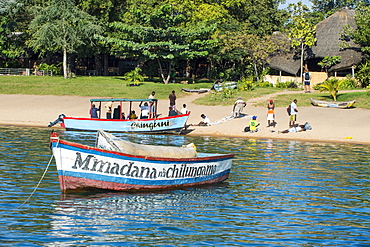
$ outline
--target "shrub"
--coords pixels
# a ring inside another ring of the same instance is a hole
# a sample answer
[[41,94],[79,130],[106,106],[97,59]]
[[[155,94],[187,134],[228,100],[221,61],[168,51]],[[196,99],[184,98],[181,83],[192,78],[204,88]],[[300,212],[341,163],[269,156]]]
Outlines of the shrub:
[[126,82],[126,86],[135,85],[140,85],[140,83],[144,81],[144,77],[140,74],[141,70],[141,69],[138,67],[131,71],[126,73],[123,78]]
[[277,82],[276,85],[277,88],[298,88],[298,85],[293,81],[288,81],[286,82]]
[[344,80],[339,80],[336,78],[332,78],[328,79],[323,83],[319,85],[320,87],[320,92],[323,91],[329,91],[329,92],[332,96],[335,102],[336,100],[338,91],[340,87]]
[[353,89],[357,88],[358,83],[354,78],[346,77],[346,79],[342,80],[342,82],[339,88],[340,89]]
[[223,90],[216,92],[218,91],[214,92],[213,91],[213,95],[211,97],[215,99],[215,100],[219,100],[224,101],[226,99],[233,97],[233,94],[234,96],[236,90],[225,88]]
[[41,63],[38,67],[38,70],[47,70],[52,71],[53,75],[56,75],[60,74],[60,68],[61,64],[56,64],[58,65],[53,64],[49,65],[45,63]]
[[369,60],[364,63],[363,63],[358,66],[359,70],[356,75],[356,77],[359,81],[361,83],[361,87],[368,87],[366,86],[370,85],[370,62]]
[[244,78],[240,80],[237,83],[237,87],[239,91],[250,91],[254,90],[255,86],[255,84],[251,78]]

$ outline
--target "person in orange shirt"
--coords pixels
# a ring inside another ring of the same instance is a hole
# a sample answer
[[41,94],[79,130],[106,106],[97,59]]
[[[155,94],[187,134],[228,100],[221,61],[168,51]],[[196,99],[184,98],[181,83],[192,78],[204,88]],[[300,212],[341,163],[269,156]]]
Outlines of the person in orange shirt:
[[274,128],[275,126],[275,116],[274,112],[275,106],[273,100],[270,100],[269,104],[267,106],[268,111],[267,112],[267,119],[268,123],[267,127],[273,126]]

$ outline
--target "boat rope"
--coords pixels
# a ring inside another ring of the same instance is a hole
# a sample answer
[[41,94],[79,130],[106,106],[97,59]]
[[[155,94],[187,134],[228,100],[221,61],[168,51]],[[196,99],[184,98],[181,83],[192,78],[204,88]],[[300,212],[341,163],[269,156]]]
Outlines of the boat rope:
[[[54,156],[54,154],[52,154],[49,161],[47,166],[44,171],[44,172],[35,188],[34,189],[27,199],[20,205],[16,208],[19,208],[23,206],[33,195],[36,191],[44,177],[49,167]],[[59,142],[59,139],[56,145],[57,147],[59,143]]]

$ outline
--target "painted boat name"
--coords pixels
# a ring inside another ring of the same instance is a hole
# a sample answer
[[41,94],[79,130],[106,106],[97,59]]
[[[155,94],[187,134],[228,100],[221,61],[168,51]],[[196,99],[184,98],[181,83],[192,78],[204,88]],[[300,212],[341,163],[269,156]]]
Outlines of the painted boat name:
[[169,127],[170,125],[170,121],[168,120],[165,121],[151,122],[150,123],[146,122],[135,122],[131,124],[131,129],[144,128],[149,128],[151,130],[158,127]]
[[74,169],[82,169],[82,170],[95,172],[114,175],[119,175],[128,177],[139,178],[153,179],[162,178],[177,178],[198,177],[215,174],[217,165],[207,165],[195,167],[187,164],[182,164],[178,166],[174,165],[169,166],[167,169],[159,170],[153,167],[138,166],[133,162],[129,162],[125,164],[112,163],[107,161],[99,160],[93,155],[87,155],[83,161],[81,152],[76,152],[76,157],[74,165],[71,167]]

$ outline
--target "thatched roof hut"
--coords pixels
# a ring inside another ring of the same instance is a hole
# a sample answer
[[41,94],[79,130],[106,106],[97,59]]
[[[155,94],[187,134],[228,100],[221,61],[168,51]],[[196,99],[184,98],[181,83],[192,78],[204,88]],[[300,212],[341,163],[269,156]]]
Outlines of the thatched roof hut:
[[[343,41],[340,36],[343,32],[343,28],[346,24],[356,29],[355,19],[354,18],[355,10],[344,8],[317,24],[316,29],[316,33],[317,43],[312,47],[305,50],[305,64],[307,64],[310,71],[319,71],[322,69],[316,64],[319,62],[326,56],[341,56],[341,63],[335,65],[330,68],[329,71],[337,71],[349,69],[354,65],[358,65],[362,61],[363,55],[360,49],[360,46],[351,41],[346,43],[350,46],[347,48],[340,48]],[[291,49],[289,52],[281,53],[277,53],[269,57],[268,61],[268,65],[275,70],[282,71],[294,75],[299,75],[300,71],[300,53]]]
[[358,65],[362,61],[363,55],[361,51],[361,47],[352,41],[346,42],[349,47],[345,48],[341,48],[341,44],[343,44],[343,40],[341,38],[341,33],[343,33],[343,27],[347,25],[355,29],[356,27],[354,16],[356,11],[348,8],[342,8],[342,9],[319,23],[316,26],[316,36],[317,40],[316,45],[312,47],[312,54],[308,58],[308,59],[318,58],[322,59],[327,56],[341,56],[341,62],[331,67],[328,71],[336,71],[346,69],[350,69],[354,65]]

